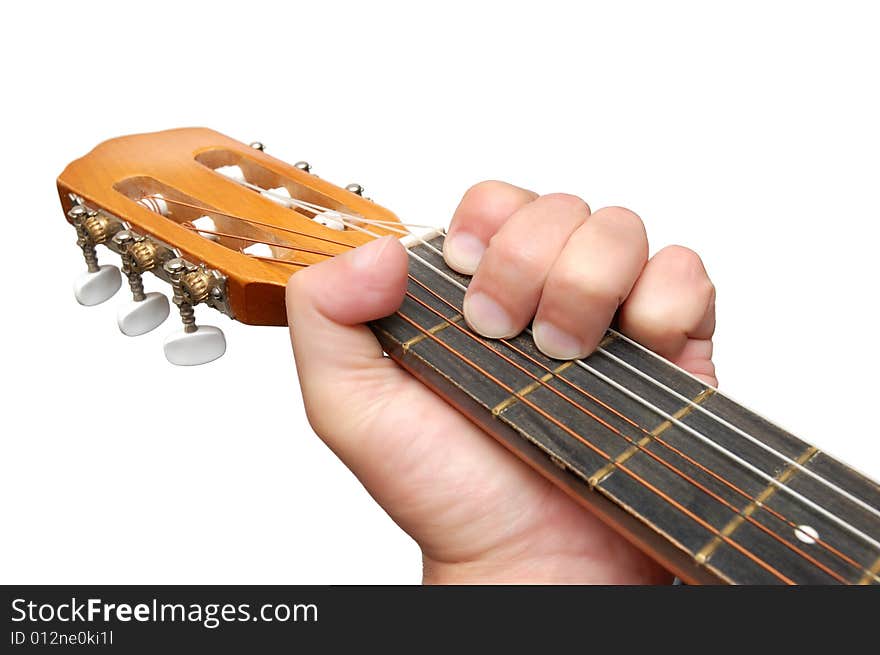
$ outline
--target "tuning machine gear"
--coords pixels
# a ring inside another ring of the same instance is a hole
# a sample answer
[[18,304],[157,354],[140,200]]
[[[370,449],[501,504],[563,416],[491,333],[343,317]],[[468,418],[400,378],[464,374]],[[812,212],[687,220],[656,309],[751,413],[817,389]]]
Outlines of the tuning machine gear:
[[142,273],[155,269],[160,263],[160,249],[154,242],[129,230],[121,230],[113,236],[113,243],[119,251],[122,259],[122,271],[127,275],[133,299],[121,306],[117,313],[117,322],[120,330],[128,336],[136,336],[144,334],[158,327],[169,315],[169,304],[165,295],[159,292],[145,293]]
[[78,276],[74,284],[74,294],[79,303],[86,306],[92,306],[104,302],[113,296],[121,286],[121,277],[119,269],[112,265],[99,265],[97,256],[96,245],[106,243],[121,226],[97,212],[91,211],[81,204],[74,204],[67,214],[77,232],[77,244],[82,250],[87,270]]

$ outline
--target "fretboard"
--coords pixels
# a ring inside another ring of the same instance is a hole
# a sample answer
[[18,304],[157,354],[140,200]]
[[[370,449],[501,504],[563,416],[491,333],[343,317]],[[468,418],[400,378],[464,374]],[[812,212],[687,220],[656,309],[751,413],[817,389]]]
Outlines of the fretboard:
[[409,292],[399,312],[372,325],[387,353],[471,420],[686,581],[743,584],[880,584],[880,486],[612,330],[608,332],[595,354],[573,363],[550,359],[537,350],[528,331],[504,342],[480,337],[468,328],[460,312],[468,278],[447,268],[440,253],[443,236],[411,247]]

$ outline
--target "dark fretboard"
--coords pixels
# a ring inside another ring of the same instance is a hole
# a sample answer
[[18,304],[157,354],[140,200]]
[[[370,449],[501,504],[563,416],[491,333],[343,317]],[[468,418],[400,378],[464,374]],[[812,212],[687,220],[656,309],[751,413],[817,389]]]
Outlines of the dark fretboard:
[[460,313],[467,278],[450,270],[436,251],[442,249],[442,237],[411,247],[409,294],[398,313],[372,325],[387,353],[468,417],[681,576],[690,582],[880,584],[880,486],[616,333],[609,332],[598,351],[580,363],[550,360],[536,349],[528,332],[506,342],[478,338],[466,325]]

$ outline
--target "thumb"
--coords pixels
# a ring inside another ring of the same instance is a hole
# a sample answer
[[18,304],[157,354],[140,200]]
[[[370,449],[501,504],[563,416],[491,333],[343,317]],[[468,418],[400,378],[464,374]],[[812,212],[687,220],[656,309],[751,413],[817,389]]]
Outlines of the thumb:
[[[405,250],[397,239],[387,236],[293,274],[287,286],[286,303],[292,343],[301,387],[309,420],[317,433],[345,460],[345,444],[337,441],[356,431],[346,429],[345,421],[358,421],[362,424],[370,405],[392,380],[401,378],[401,372],[394,363],[384,356],[378,341],[363,323],[392,314],[402,303],[406,288],[408,260]],[[346,411],[340,411],[342,401]]]

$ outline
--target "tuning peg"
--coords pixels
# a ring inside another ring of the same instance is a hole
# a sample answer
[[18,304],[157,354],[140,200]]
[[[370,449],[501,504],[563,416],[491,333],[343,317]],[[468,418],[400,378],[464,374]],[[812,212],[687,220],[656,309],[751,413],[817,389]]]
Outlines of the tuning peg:
[[123,270],[127,276],[132,294],[132,299],[121,306],[117,313],[117,322],[120,330],[127,336],[140,336],[158,327],[169,316],[169,303],[164,294],[157,292],[144,293],[142,273],[153,268],[156,264],[157,256],[157,248],[152,242],[127,230],[123,230],[114,234],[113,241],[122,254]]
[[249,144],[250,147],[261,152],[265,150],[265,146],[262,142],[258,141],[254,141]]
[[174,258],[165,263],[164,270],[170,276],[174,292],[173,302],[178,306],[183,325],[183,329],[168,336],[164,343],[164,353],[170,363],[183,366],[200,365],[214,360],[225,354],[226,342],[222,330],[213,326],[197,326],[195,322],[194,304],[203,300],[202,295],[207,293],[208,285],[203,271],[180,258]]
[[94,271],[88,271],[79,275],[74,282],[74,294],[77,301],[83,306],[93,306],[109,300],[121,288],[121,277],[119,269],[112,265],[101,265]]
[[129,301],[119,308],[117,315],[117,321],[120,331],[127,336],[138,336],[151,331],[163,323],[169,315],[170,311],[169,302],[165,295],[159,292],[149,292],[140,300]]
[[311,165],[306,161],[302,160],[295,163],[294,167],[307,173],[311,172]]
[[365,191],[363,186],[359,184],[355,183],[350,183],[345,188],[346,190],[359,196],[363,196]]
[[180,366],[189,366],[205,364],[219,358],[225,353],[226,347],[225,337],[221,329],[214,326],[196,326],[194,331],[188,333],[184,330],[173,333],[167,337],[164,343],[164,351],[166,358],[170,363]]
[[111,236],[111,226],[108,220],[96,212],[90,211],[80,204],[75,204],[68,213],[77,232],[77,244],[82,250],[87,267],[87,271],[78,276],[74,283],[74,295],[79,303],[86,306],[92,306],[104,302],[113,296],[121,286],[120,270],[114,265],[99,265],[97,257],[96,244],[103,243]]

